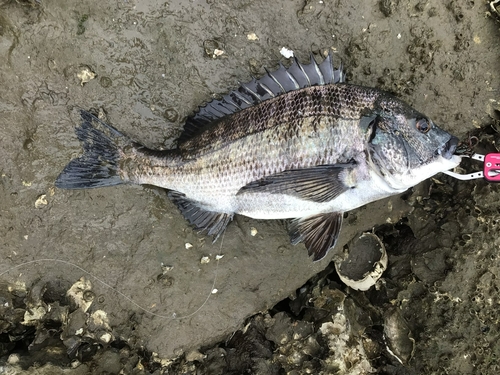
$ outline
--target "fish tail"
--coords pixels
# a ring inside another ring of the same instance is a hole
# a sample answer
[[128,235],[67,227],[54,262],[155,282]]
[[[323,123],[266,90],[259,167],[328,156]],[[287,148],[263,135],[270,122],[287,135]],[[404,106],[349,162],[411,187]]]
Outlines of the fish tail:
[[88,112],[80,109],[81,123],[75,130],[76,134],[83,147],[84,153],[79,157],[71,161],[60,174],[55,182],[55,186],[62,189],[80,189],[110,186],[126,183],[120,176],[120,168],[119,163],[121,156],[122,145],[132,143],[129,139],[112,127],[106,124]]

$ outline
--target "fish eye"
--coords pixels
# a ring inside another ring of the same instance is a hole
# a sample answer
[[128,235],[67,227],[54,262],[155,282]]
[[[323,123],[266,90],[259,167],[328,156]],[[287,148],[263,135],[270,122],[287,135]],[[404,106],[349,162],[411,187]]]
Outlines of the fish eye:
[[423,118],[421,119],[419,119],[416,123],[416,127],[418,131],[425,134],[429,132],[431,128],[431,126],[427,120],[428,119]]

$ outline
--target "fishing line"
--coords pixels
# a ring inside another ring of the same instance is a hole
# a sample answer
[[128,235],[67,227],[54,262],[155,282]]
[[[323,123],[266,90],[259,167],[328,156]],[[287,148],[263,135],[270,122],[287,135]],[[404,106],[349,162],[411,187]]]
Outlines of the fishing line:
[[221,255],[225,231],[223,232],[221,238],[221,242],[218,255],[215,257],[216,263],[214,274],[214,278],[210,289],[203,303],[193,312],[186,315],[178,316],[175,312],[170,316],[156,313],[140,305],[131,298],[124,294],[124,293],[113,287],[107,282],[76,264],[69,261],[59,259],[47,258],[38,259],[21,263],[4,271],[0,272],[0,277],[16,269],[33,264],[47,262],[52,262],[60,263],[71,266],[77,269],[122,297],[127,301],[140,310],[152,316],[170,320],[178,320],[191,317],[197,314],[206,304],[214,292],[218,274],[219,261],[222,257]]

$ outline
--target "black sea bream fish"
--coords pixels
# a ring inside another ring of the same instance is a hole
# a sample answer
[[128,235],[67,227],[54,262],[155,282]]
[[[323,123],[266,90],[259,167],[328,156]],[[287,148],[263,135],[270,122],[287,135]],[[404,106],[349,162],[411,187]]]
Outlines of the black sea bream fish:
[[56,187],[67,189],[93,188],[128,183],[155,185],[169,190],[168,195],[193,226],[217,238],[236,214],[259,219],[293,219],[289,225],[292,244],[303,242],[315,261],[323,258],[335,244],[340,231],[343,213],[379,199],[400,193],[435,174],[453,168],[459,164],[461,157],[453,155],[458,142],[457,138],[442,130],[427,117],[400,100],[380,90],[343,83],[344,75],[341,69],[334,70],[330,55],[319,65],[311,55],[311,64],[303,65],[296,60],[288,69],[284,67],[241,86],[221,99],[212,101],[187,120],[176,149],[162,151],[152,150],[132,141],[88,112],[81,111],[82,124],[75,131],[83,146],[84,154],[67,165],[56,181]]

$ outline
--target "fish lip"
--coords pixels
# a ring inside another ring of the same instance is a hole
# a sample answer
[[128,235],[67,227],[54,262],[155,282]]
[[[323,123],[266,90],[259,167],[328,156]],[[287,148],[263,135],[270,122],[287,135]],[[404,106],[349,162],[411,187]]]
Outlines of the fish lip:
[[450,159],[452,158],[455,152],[459,142],[458,138],[454,136],[451,136],[449,140],[439,149],[437,151],[438,154],[449,160]]

